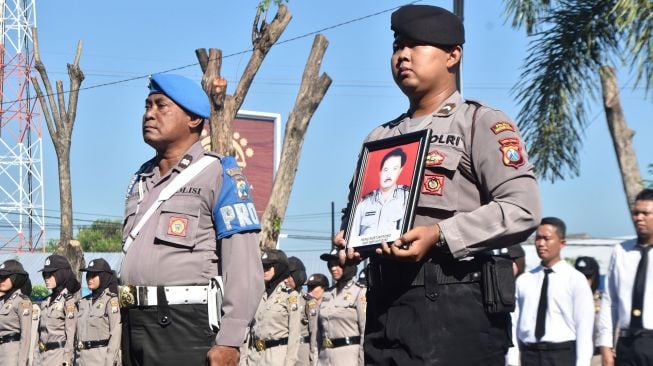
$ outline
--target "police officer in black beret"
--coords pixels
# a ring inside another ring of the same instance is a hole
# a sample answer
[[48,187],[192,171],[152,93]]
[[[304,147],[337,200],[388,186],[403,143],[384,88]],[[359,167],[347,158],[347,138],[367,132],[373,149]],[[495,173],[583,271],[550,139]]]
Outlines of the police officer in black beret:
[[[364,339],[365,365],[503,365],[505,352],[511,343],[509,313],[515,302],[502,300],[514,298],[514,285],[511,260],[493,251],[524,241],[534,230],[540,220],[540,207],[536,181],[517,127],[505,113],[477,101],[463,99],[457,90],[456,75],[459,71],[465,39],[463,24],[457,16],[442,8],[425,5],[406,5],[392,13],[391,25],[394,35],[391,69],[394,81],[409,101],[408,110],[397,118],[376,128],[367,136],[366,143],[428,129],[431,134],[424,163],[423,184],[411,188],[419,192],[413,227],[392,243],[383,243],[370,260],[367,279],[368,287],[367,319]],[[333,241],[342,248],[347,245],[343,235],[350,212],[356,204],[352,188],[340,231]],[[360,254],[351,247],[346,254],[349,260],[361,260]]]

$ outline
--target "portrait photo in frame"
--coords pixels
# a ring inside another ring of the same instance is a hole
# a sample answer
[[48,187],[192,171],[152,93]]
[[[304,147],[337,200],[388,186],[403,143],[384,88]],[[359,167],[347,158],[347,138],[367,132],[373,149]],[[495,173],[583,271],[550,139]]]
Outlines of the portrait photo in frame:
[[430,128],[419,131],[365,143],[362,148],[355,180],[354,193],[345,231],[345,238],[348,247],[354,248],[360,253],[371,254],[384,242],[391,243],[412,227],[415,209],[419,195],[430,134]]

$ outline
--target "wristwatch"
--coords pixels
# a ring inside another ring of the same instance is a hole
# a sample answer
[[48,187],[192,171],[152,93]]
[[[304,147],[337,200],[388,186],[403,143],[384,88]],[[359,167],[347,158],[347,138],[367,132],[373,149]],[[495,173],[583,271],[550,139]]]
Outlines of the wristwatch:
[[448,249],[448,247],[446,239],[444,233],[440,230],[438,242],[437,240],[436,244],[436,248],[441,249]]

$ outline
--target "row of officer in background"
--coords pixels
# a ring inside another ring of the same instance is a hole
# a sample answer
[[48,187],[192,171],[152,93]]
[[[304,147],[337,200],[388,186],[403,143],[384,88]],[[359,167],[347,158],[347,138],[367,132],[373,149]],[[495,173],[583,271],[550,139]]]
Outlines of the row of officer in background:
[[303,263],[296,257],[288,258],[283,251],[274,249],[263,250],[261,259],[264,271],[265,292],[262,297],[253,322],[248,343],[241,350],[240,365],[279,365],[283,366],[304,365],[364,365],[362,347],[366,310],[365,286],[355,281],[356,266],[341,266],[335,254],[322,254],[321,259],[326,261],[334,281],[334,285],[328,288],[328,281],[324,275],[314,274],[308,278],[308,293],[303,293],[302,286],[307,279]]
[[632,220],[638,238],[619,243],[614,248],[606,275],[603,296],[598,293],[599,268],[598,263],[593,257],[577,257],[574,268],[563,259],[560,252],[566,245],[566,225],[560,218],[545,217],[536,230],[535,245],[541,264],[518,278],[516,298],[517,306],[513,320],[515,345],[508,354],[506,361],[507,365],[538,366],[572,365],[581,366],[597,365],[640,366],[653,365],[653,290],[652,271],[648,265],[653,239],[653,189],[645,189],[637,195],[632,208]]
[[47,258],[41,271],[47,288],[53,292],[41,302],[40,307],[32,303],[29,297],[32,288],[29,276],[18,261],[10,260],[0,264],[0,337],[0,365],[6,366],[95,365],[113,366],[121,364],[120,357],[120,341],[121,337],[119,305],[117,295],[117,280],[115,274],[104,259],[97,259],[90,261],[87,267],[82,269],[86,274],[87,284],[92,293],[80,299],[80,285],[71,269],[69,262],[61,255],[52,255]]

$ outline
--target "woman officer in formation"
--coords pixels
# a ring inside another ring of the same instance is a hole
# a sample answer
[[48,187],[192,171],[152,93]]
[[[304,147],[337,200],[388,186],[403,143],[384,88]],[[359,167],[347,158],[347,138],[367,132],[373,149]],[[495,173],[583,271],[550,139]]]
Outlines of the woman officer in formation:
[[300,329],[299,336],[300,337],[298,353],[298,358],[295,366],[309,366],[312,364],[311,360],[309,323],[311,322],[311,313],[309,303],[310,299],[309,295],[303,292],[302,288],[307,278],[305,267],[301,260],[296,257],[288,257],[290,275],[286,280],[287,287],[295,289],[298,293],[298,304],[301,315]]
[[74,345],[74,336],[76,324],[76,302],[80,285],[71,269],[70,265],[64,256],[57,255],[50,255],[45,262],[42,271],[46,287],[53,291],[41,304],[41,313],[38,330],[38,345],[34,357],[35,365],[49,366],[72,365]]
[[266,249],[261,256],[264,272],[265,290],[255,316],[249,347],[247,365],[274,366],[278,365],[289,366],[294,366],[298,358],[298,350],[300,342],[300,334],[301,312],[299,308],[299,294],[293,289],[288,287],[285,282],[290,275],[288,259],[283,251],[272,249]]
[[28,364],[31,335],[32,313],[32,305],[29,297],[32,289],[31,282],[27,273],[19,262],[15,260],[8,260],[0,265],[0,365],[7,366],[24,366]]
[[112,366],[121,364],[120,357],[121,328],[120,319],[120,312],[117,294],[118,292],[116,275],[105,260],[100,258],[90,261],[87,267],[80,270],[86,272],[86,281],[91,294],[81,299],[78,305],[78,311],[75,342],[76,354],[75,365],[82,366]]
[[318,364],[330,366],[347,365],[364,365],[363,358],[363,337],[365,328],[366,292],[365,286],[356,282],[354,278],[357,272],[357,267],[353,265],[340,266],[337,253],[321,254],[320,259],[326,261],[335,283],[324,295],[321,301],[318,314],[318,332],[317,336]]

